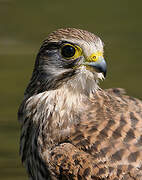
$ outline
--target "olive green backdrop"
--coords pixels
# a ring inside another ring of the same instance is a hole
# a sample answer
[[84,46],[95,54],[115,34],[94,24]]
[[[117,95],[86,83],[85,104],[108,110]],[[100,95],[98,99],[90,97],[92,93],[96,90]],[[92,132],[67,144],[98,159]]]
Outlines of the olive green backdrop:
[[17,110],[23,96],[24,90],[28,82],[31,75],[34,62],[37,52],[43,39],[52,31],[58,28],[65,27],[73,27],[85,29],[95,33],[102,38],[105,44],[105,56],[108,66],[108,70],[107,79],[101,83],[101,88],[118,87],[124,87],[130,95],[142,98],[142,9],[141,11],[142,4],[141,0],[134,1],[134,0],[83,0],[22,0],[0,0],[0,179],[9,180],[28,180],[25,171],[21,164],[18,152],[19,144],[19,137],[20,129],[17,120]]

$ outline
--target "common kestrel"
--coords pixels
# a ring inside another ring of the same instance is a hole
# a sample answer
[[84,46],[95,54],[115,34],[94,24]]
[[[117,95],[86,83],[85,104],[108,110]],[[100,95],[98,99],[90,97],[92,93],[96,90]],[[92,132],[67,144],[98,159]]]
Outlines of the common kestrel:
[[73,28],[67,28],[65,29],[60,29],[51,33],[43,43],[38,53],[31,79],[25,92],[23,101],[19,109],[18,118],[21,124],[20,155],[31,180],[55,180],[59,179],[70,180],[84,179],[88,180],[92,179],[99,180],[142,180],[142,102],[139,100],[126,95],[123,89],[114,89],[102,90],[98,84],[99,79],[104,79],[106,72],[106,63],[103,56],[103,42],[99,37],[87,31]]

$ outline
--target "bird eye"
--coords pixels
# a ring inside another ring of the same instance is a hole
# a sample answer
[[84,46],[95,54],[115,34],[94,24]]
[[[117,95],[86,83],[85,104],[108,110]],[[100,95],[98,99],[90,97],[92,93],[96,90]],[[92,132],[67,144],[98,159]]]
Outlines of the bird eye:
[[70,58],[74,56],[76,52],[75,46],[74,48],[72,45],[66,44],[68,45],[64,45],[61,50],[61,52],[62,56],[66,58]]

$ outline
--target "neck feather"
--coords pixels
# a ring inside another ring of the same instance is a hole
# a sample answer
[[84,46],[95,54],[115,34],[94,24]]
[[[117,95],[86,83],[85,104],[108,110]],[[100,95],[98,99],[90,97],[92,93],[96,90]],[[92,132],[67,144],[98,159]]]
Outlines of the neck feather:
[[85,69],[80,69],[79,73],[78,73],[66,82],[61,86],[55,90],[51,90],[40,93],[29,98],[28,102],[39,102],[45,104],[43,107],[45,107],[49,112],[53,112],[55,114],[60,115],[60,119],[62,119],[62,117],[65,113],[68,117],[73,113],[70,112],[76,112],[81,111],[81,108],[83,104],[86,100],[89,100],[98,89],[100,89],[98,85],[98,79],[101,78],[101,73],[99,78],[98,73],[94,74],[91,72]]

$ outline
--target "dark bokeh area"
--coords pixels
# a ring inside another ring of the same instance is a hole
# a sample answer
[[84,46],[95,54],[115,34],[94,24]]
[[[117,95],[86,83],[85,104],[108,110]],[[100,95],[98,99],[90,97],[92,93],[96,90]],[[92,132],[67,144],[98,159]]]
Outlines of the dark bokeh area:
[[17,120],[17,109],[23,97],[24,90],[28,82],[31,75],[34,62],[36,55],[42,41],[49,33],[58,28],[65,27],[72,27],[81,28],[93,32],[102,38],[105,44],[105,56],[108,66],[108,72],[106,80],[100,84],[102,88],[119,87],[125,88],[130,95],[135,97],[142,98],[142,34],[142,13],[141,9],[142,5],[142,1],[124,0],[115,1],[113,0],[102,1],[88,0],[89,1],[75,0],[70,1],[64,0],[44,0],[40,1],[30,0],[0,0],[0,80],[1,84],[0,89],[0,168],[0,179],[9,180],[24,180],[28,179],[19,157],[19,139],[20,129]]

